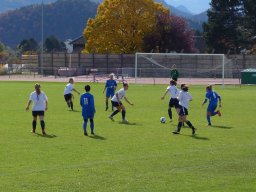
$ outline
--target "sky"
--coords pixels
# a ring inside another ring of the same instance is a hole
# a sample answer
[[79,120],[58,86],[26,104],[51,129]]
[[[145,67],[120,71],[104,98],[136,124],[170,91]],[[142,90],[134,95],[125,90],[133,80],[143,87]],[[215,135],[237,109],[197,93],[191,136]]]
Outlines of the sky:
[[167,3],[176,7],[180,5],[182,5],[186,7],[187,9],[193,13],[197,14],[207,10],[210,7],[209,2],[210,4],[211,0],[165,0]]

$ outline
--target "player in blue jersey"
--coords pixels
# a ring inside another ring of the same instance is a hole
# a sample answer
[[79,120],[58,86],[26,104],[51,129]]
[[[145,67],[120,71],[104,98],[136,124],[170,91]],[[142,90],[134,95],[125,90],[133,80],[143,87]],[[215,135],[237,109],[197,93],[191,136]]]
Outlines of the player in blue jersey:
[[[104,93],[106,89],[106,112],[108,109],[108,102],[109,98],[112,98],[115,94],[115,92],[117,85],[116,81],[114,79],[114,74],[112,74],[114,73],[110,74],[110,80],[109,78],[106,82],[105,89],[104,87],[103,93]],[[113,104],[112,106],[112,112],[113,110]]]
[[215,116],[217,113],[220,117],[221,116],[221,112],[219,110],[215,111],[217,107],[219,101],[219,107],[221,107],[221,98],[216,92],[212,90],[212,86],[210,85],[209,84],[206,88],[206,97],[203,103],[201,104],[203,105],[208,102],[206,101],[209,100],[209,102],[207,110],[207,117],[208,125],[211,126],[211,122],[210,118],[211,116]]
[[96,111],[95,108],[94,102],[94,98],[92,94],[90,92],[90,86],[88,85],[86,85],[85,88],[86,93],[82,94],[80,98],[80,104],[82,108],[82,115],[84,120],[83,127],[84,131],[84,135],[87,136],[87,129],[86,131],[87,126],[88,118],[90,121],[91,134],[94,135],[94,115]]

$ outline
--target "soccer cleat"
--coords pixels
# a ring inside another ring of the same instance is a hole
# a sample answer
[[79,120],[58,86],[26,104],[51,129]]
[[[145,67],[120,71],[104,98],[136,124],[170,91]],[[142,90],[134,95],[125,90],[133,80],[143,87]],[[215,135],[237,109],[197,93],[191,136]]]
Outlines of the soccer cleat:
[[124,123],[128,123],[128,120],[127,119],[123,119],[122,122]]
[[108,118],[113,121],[114,121],[113,117],[111,116],[108,117]]
[[192,135],[195,135],[196,128],[192,127]]
[[42,134],[45,135],[46,135],[46,133],[43,129],[42,131]]
[[92,130],[91,135],[95,135],[95,134]]
[[213,124],[209,123],[208,126],[211,126]]
[[218,109],[217,113],[220,118],[221,116],[222,115],[220,111]]
[[36,128],[35,130],[34,127],[31,131],[31,133],[35,133]]
[[180,132],[176,131],[171,132],[174,134],[180,134]]
[[87,132],[84,132],[84,135],[87,136],[88,136]]

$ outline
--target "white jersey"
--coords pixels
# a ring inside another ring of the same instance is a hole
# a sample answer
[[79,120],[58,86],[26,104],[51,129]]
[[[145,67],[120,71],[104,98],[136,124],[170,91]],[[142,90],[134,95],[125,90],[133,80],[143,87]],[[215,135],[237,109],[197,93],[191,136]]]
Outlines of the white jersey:
[[118,102],[116,95],[117,93],[118,97],[119,101],[120,101],[120,103],[123,98],[123,96],[124,98],[126,93],[123,87],[122,89],[121,89],[113,96],[111,100],[115,102]]
[[45,111],[45,102],[49,100],[48,99],[45,93],[43,92],[42,91],[39,95],[35,92],[37,91],[35,91],[31,93],[30,96],[29,100],[31,100],[33,102],[32,111]]
[[179,106],[180,104],[181,106],[186,108],[187,110],[189,106],[189,101],[193,100],[192,99],[192,97],[188,92],[182,91],[180,91],[178,98],[179,102]]
[[177,98],[179,94],[179,91],[177,87],[173,85],[167,87],[167,91],[169,92],[170,96],[170,98]]
[[73,89],[74,89],[74,88],[73,84],[69,83],[68,83],[65,88],[64,93],[64,95],[71,94]]

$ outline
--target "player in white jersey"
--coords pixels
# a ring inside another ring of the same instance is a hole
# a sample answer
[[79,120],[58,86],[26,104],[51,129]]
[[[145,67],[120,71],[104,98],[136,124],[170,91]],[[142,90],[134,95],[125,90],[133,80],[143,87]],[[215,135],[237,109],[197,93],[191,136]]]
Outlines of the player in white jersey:
[[179,102],[177,98],[179,94],[179,91],[177,87],[176,86],[176,81],[172,80],[170,82],[170,86],[168,86],[164,94],[161,98],[161,100],[164,100],[165,97],[168,92],[170,94],[170,98],[168,112],[169,117],[172,121],[172,112],[171,108],[175,107],[174,108],[176,109],[177,114],[179,114]]
[[196,129],[195,128],[190,121],[186,118],[188,114],[189,102],[190,101],[192,100],[192,96],[191,96],[188,91],[188,87],[186,84],[182,86],[182,92],[181,90],[178,96],[179,104],[180,108],[179,115],[179,120],[178,125],[175,131],[173,131],[173,134],[179,134],[182,126],[182,123],[185,122],[192,130],[192,135],[194,135]]
[[75,79],[71,78],[70,77],[69,82],[66,86],[64,90],[64,95],[65,101],[66,101],[69,108],[71,108],[72,112],[73,110],[73,104],[72,97],[73,99],[72,91],[74,91],[79,95],[81,94],[75,89],[73,83],[74,85],[74,80]]
[[123,88],[118,91],[112,98],[111,101],[113,106],[117,108],[118,109],[114,111],[109,117],[112,121],[114,121],[113,116],[114,116],[118,113],[122,111],[122,119],[124,123],[127,123],[128,122],[125,117],[126,113],[125,107],[124,106],[121,101],[122,101],[123,97],[125,99],[128,104],[133,105],[133,103],[132,103],[127,99],[126,94],[126,90],[127,92],[129,85],[128,87],[128,83],[123,83]]
[[33,102],[32,111],[33,120],[32,123],[32,130],[31,132],[35,133],[37,122],[37,116],[39,116],[43,135],[46,135],[45,129],[44,114],[45,112],[48,108],[48,99],[45,93],[41,91],[40,86],[38,83],[34,85],[35,91],[30,94],[30,96],[26,109],[26,111],[28,111],[31,103]]

